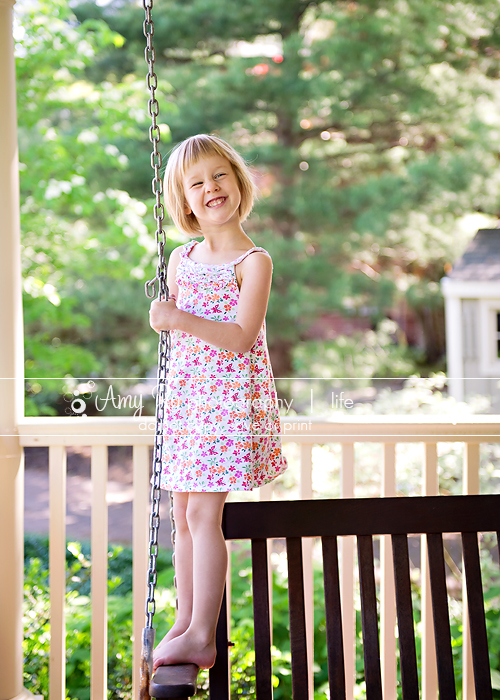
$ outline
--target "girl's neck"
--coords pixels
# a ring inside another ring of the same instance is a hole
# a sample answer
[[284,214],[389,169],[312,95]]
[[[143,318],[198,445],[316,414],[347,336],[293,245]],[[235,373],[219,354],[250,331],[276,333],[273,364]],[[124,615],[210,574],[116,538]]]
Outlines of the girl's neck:
[[241,250],[245,250],[254,245],[239,223],[237,228],[230,230],[214,232],[202,232],[204,240],[201,245],[206,252],[214,256]]

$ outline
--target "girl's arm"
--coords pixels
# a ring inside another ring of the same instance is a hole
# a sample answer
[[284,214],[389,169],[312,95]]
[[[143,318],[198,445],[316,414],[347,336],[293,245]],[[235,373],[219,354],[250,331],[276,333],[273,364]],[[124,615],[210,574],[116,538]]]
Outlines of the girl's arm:
[[[185,332],[213,345],[237,353],[247,353],[252,347],[264,322],[271,284],[272,272],[271,258],[264,253],[255,252],[245,258],[240,265],[242,280],[235,322],[214,321],[193,315],[177,308],[174,300],[162,301],[154,300],[151,305],[150,316],[150,324],[157,332],[176,329]],[[168,279],[168,285],[174,295],[174,288]],[[175,285],[175,295],[178,290]]]
[[177,299],[178,293],[178,285],[176,281],[176,275],[177,269],[180,259],[180,251],[181,245],[173,250],[169,257],[167,271],[167,284],[169,292],[169,298],[173,297],[175,301]]

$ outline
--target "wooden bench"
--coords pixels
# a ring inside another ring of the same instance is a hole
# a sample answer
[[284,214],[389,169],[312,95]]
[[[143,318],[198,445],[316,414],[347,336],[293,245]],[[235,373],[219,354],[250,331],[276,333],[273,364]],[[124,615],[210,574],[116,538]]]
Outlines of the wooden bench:
[[[443,533],[461,533],[468,602],[476,700],[492,700],[492,693],[477,533],[491,532],[500,533],[500,495],[454,496],[235,503],[226,504],[223,519],[223,530],[227,540],[251,540],[255,646],[256,700],[272,700],[271,640],[269,614],[267,539],[285,538],[287,551],[293,700],[309,700],[302,553],[302,537],[318,537],[322,540],[328,670],[331,700],[344,700],[346,695],[337,541],[338,537],[352,535],[357,537],[364,664],[367,700],[382,700],[382,688],[373,548],[373,535],[391,535],[393,552],[402,694],[404,700],[418,700],[419,696],[408,548],[408,534],[427,534],[428,552],[440,700],[454,700],[456,696],[444,561]],[[229,700],[229,668],[226,601],[225,596],[217,629],[217,660],[210,672],[210,700]]]

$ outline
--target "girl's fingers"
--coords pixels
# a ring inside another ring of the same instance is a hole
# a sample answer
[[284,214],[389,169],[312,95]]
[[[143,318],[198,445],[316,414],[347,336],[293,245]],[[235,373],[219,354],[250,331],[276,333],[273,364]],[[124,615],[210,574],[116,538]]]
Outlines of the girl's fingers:
[[176,297],[172,295],[166,301],[159,298],[152,301],[150,308],[150,324],[158,333],[162,330],[173,330],[174,317],[177,312],[176,301]]

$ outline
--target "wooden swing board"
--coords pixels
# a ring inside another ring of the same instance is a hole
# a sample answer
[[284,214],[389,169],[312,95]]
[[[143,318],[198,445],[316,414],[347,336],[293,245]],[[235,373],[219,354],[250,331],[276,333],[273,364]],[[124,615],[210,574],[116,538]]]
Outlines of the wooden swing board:
[[151,697],[159,699],[166,698],[186,698],[191,697],[196,694],[199,667],[194,664],[176,664],[178,665],[161,666],[157,668],[150,683],[149,690]]

